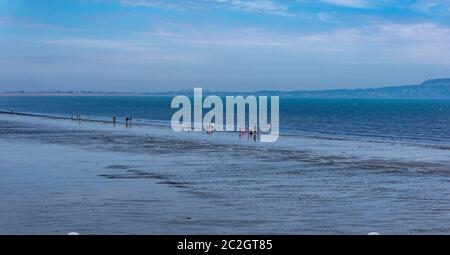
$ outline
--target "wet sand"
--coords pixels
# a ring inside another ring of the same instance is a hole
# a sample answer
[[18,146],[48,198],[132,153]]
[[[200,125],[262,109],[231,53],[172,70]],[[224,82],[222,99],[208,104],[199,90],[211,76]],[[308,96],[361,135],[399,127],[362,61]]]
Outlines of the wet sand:
[[[74,231],[86,234],[347,234],[364,234],[373,231],[389,234],[435,234],[450,233],[450,161],[448,151],[430,148],[417,147],[411,148],[403,145],[321,140],[301,140],[304,144],[296,144],[298,140],[283,138],[279,144],[267,145],[241,141],[234,135],[223,137],[208,137],[201,134],[176,134],[161,127],[136,127],[131,129],[104,123],[81,123],[65,119],[50,119],[27,116],[12,116],[2,114],[0,118],[0,171],[2,175],[0,182],[0,234],[61,234]],[[404,153],[389,154],[388,150]]]

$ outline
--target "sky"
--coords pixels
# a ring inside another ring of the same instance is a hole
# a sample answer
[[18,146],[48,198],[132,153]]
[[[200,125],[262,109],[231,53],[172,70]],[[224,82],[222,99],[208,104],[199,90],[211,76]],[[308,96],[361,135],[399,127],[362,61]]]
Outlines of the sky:
[[357,88],[417,84],[427,79],[450,77],[450,0],[380,0],[376,1],[360,0],[165,0],[0,0],[0,91],[84,90],[99,91],[168,91],[200,87],[204,89],[235,91]]

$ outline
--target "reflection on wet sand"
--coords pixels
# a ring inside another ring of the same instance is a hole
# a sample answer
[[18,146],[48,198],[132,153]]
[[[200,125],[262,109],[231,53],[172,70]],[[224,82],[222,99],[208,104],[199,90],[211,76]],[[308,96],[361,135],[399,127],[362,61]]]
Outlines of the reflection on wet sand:
[[0,143],[4,144],[0,152],[4,159],[0,168],[3,173],[1,190],[4,195],[0,200],[1,209],[0,228],[4,232],[27,233],[54,233],[74,231],[88,233],[316,233],[366,233],[373,231],[384,233],[449,233],[449,229],[442,228],[442,222],[450,222],[449,159],[432,160],[416,158],[396,159],[373,156],[359,156],[337,150],[332,153],[321,153],[307,148],[284,146],[266,146],[239,141],[240,133],[236,133],[232,142],[214,142],[216,137],[206,138],[202,135],[189,139],[145,133],[99,129],[75,125],[60,126],[31,121],[25,116],[17,120],[0,119]]

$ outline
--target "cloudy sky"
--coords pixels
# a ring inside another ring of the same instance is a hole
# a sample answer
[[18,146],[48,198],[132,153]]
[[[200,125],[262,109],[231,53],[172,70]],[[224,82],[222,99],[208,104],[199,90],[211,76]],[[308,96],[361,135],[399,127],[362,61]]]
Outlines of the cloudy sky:
[[450,77],[450,0],[406,0],[402,1],[386,0],[371,1],[365,0],[188,0],[181,1],[140,0],[0,0],[0,90],[76,90],[155,91],[183,89],[198,86],[211,90],[316,89],[365,87],[389,85],[415,84],[429,78]]

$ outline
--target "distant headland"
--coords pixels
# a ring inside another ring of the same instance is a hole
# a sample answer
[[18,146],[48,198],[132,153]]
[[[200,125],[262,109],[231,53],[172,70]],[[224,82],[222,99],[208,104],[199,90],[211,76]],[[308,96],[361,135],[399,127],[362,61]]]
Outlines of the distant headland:
[[[236,93],[243,95],[267,95],[289,97],[314,98],[406,98],[429,99],[450,99],[450,78],[442,78],[440,79],[429,79],[418,85],[391,86],[372,88],[343,89],[321,90],[295,90],[291,91],[265,90],[250,92],[210,91],[206,90],[202,91],[204,95],[212,94],[219,95],[236,95]],[[193,93],[193,89],[185,90],[162,92],[130,92],[100,91],[36,91],[32,92],[28,91],[0,91],[0,95],[6,96],[35,95],[39,95],[78,96],[171,96],[183,94],[190,95]]]

